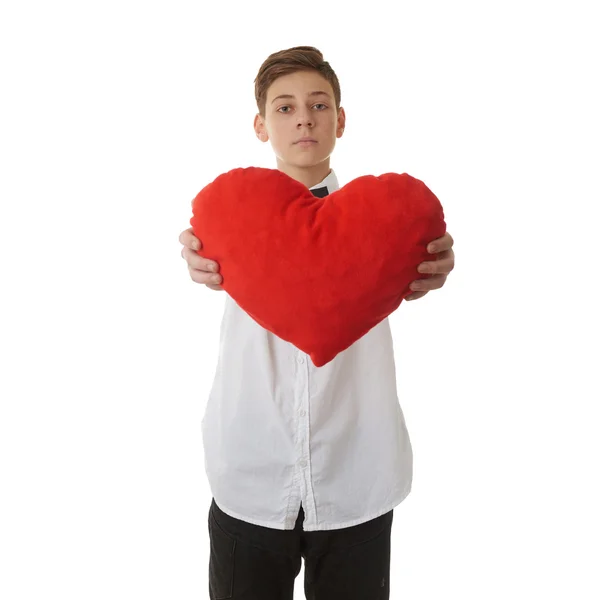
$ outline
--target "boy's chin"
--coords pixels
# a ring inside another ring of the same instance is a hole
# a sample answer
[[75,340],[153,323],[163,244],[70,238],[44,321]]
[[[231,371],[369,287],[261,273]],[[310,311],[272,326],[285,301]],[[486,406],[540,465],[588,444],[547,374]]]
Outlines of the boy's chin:
[[313,152],[297,153],[292,156],[289,156],[288,159],[289,163],[294,164],[300,165],[304,167],[315,165],[322,163],[326,155],[323,155],[322,150],[318,152]]

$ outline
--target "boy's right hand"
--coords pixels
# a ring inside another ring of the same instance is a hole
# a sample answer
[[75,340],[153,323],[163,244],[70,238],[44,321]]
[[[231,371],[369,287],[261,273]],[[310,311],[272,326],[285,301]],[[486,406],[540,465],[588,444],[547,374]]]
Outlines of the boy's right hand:
[[204,284],[209,288],[216,291],[221,291],[224,289],[220,284],[223,278],[218,274],[219,266],[216,262],[202,257],[195,251],[202,248],[202,243],[193,233],[193,229],[191,228],[182,231],[179,237],[179,242],[184,246],[181,252],[181,256],[186,260],[191,279],[197,283]]

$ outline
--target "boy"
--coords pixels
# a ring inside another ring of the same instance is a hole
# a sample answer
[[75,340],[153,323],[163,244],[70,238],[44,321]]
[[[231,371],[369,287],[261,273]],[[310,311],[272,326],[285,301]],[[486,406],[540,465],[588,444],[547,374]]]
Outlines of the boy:
[[[213,497],[208,516],[210,542],[209,593],[211,599],[283,600],[293,598],[294,582],[305,559],[305,598],[316,600],[372,600],[389,598],[390,545],[393,510],[410,492],[412,480],[412,448],[397,395],[391,330],[387,318],[324,367],[316,368],[305,353],[261,327],[227,295],[221,331],[219,362],[202,425],[206,469]],[[317,48],[301,46],[271,54],[262,65],[255,81],[255,95],[259,111],[254,120],[255,135],[263,142],[271,141],[278,169],[304,184],[319,198],[340,188],[329,160],[337,139],[343,135],[345,120],[338,79]],[[192,280],[221,290],[218,266],[196,254],[202,243],[188,229],[179,235]],[[437,274],[425,280],[421,292],[410,299],[421,297],[429,290],[441,287],[455,263],[450,235],[432,241],[440,253],[437,261],[421,263],[419,271]]]

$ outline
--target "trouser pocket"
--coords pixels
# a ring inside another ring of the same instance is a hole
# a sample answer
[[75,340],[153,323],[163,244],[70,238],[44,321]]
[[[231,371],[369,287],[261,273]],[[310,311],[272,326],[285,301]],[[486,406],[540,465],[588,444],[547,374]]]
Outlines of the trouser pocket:
[[232,598],[233,594],[233,584],[235,561],[236,540],[230,537],[219,525],[215,519],[211,508],[209,515],[209,527],[210,547],[209,570],[209,592],[211,600],[223,600]]

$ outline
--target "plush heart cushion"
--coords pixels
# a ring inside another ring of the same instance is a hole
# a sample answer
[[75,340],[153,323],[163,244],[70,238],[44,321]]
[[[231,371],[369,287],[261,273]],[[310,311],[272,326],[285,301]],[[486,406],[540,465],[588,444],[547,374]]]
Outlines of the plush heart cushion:
[[323,198],[314,197],[306,186],[278,170],[255,167],[233,169],[220,175],[198,193],[192,204],[193,216],[190,221],[194,234],[202,241],[203,248],[197,253],[219,263],[223,288],[258,324],[310,355],[316,367],[323,366],[396,310],[404,298],[411,293],[410,282],[427,277],[416,268],[423,260],[434,260],[426,245],[446,232],[442,205],[423,182],[406,174],[387,173],[379,176],[360,176]]

